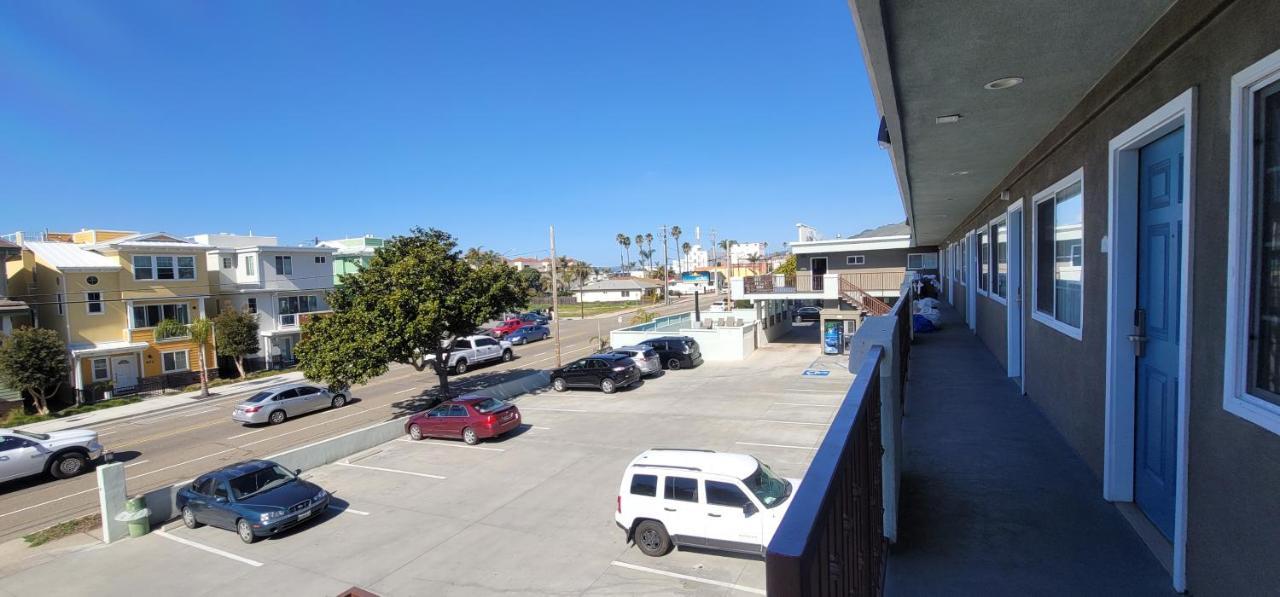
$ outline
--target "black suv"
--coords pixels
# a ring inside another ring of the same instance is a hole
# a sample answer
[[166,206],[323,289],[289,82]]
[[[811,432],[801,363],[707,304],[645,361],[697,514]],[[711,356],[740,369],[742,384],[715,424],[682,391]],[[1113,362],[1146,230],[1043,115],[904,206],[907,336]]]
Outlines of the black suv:
[[666,336],[644,340],[637,344],[653,348],[658,354],[663,368],[675,370],[685,367],[695,367],[703,363],[698,343],[693,338],[686,336]]
[[551,371],[551,384],[556,391],[564,391],[571,387],[597,387],[607,394],[637,382],[642,377],[639,368],[632,359],[625,355],[613,353],[603,353],[582,358],[563,367]]

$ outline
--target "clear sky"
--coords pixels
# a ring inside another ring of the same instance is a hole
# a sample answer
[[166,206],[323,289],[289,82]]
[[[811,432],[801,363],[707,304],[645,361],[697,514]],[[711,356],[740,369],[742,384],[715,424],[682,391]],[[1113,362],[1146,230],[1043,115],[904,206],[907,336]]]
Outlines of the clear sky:
[[618,264],[617,234],[657,233],[661,224],[681,225],[690,241],[695,225],[740,241],[768,241],[772,250],[794,237],[796,221],[816,225],[828,237],[903,219],[888,157],[875,143],[878,116],[845,0],[746,2],[740,0],[369,2],[235,2],[16,0],[0,3],[0,232],[108,228],[176,233],[228,232],[272,234],[289,243],[367,233],[390,236],[415,225],[438,227],[459,236],[464,246],[480,246],[515,255],[547,250],[547,225],[556,224],[558,251],[602,265]]

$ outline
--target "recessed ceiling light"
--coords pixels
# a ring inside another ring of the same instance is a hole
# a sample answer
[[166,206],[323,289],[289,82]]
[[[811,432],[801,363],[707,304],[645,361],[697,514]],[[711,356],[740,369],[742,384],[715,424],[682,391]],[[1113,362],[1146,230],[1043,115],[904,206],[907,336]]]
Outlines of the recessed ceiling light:
[[1004,78],[996,79],[984,85],[984,88],[990,90],[998,90],[1007,89],[1018,85],[1023,82],[1023,78],[1019,77],[1006,77]]
[[964,170],[959,170],[961,171],[956,171],[949,174],[952,176],[960,176],[967,175],[971,172],[970,171]]
[[935,118],[935,124],[946,124],[958,122],[962,117],[960,114],[952,114],[950,115],[939,116]]

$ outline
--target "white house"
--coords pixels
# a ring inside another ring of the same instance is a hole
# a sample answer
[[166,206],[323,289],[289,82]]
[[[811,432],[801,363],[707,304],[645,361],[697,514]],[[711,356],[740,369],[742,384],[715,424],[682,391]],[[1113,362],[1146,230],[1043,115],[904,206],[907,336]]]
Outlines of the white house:
[[630,279],[610,279],[589,284],[577,292],[582,302],[616,302],[639,301],[644,297],[655,293],[660,287],[659,283],[651,280],[628,278]]

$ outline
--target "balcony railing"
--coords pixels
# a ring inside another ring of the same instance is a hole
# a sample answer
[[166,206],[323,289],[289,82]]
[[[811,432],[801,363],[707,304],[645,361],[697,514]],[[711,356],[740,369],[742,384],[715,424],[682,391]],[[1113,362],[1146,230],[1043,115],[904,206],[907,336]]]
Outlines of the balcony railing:
[[792,274],[773,274],[743,277],[744,291],[749,294],[772,293],[822,293],[824,289],[824,275],[816,275],[806,272],[799,272]]

